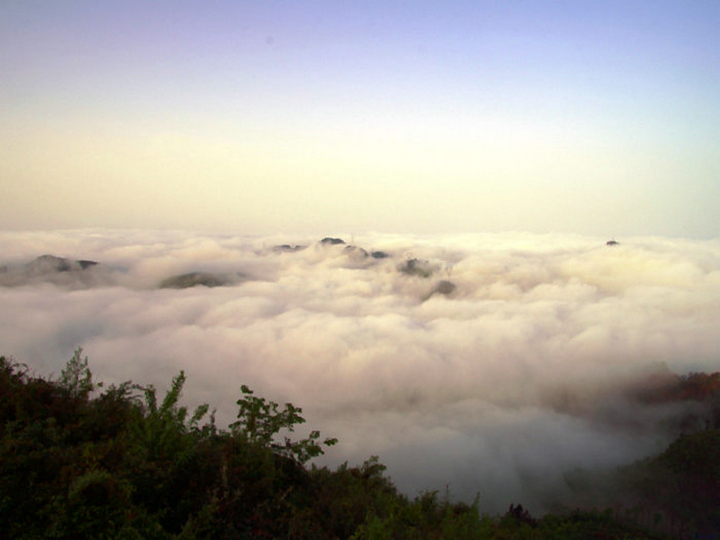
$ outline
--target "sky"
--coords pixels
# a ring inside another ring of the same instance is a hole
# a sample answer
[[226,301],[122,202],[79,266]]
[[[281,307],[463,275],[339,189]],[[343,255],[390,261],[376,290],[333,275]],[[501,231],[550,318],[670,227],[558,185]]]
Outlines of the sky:
[[720,4],[715,1],[489,2],[289,1],[7,1],[0,3],[0,224],[3,231],[89,228],[180,229],[244,234],[369,232],[427,234],[520,231],[626,237],[634,234],[709,240],[720,236]]
[[[435,236],[372,234],[343,238],[357,248],[320,242],[319,236],[191,235],[175,231],[84,230],[80,231],[0,231],[0,353],[27,365],[32,374],[57,377],[77,347],[83,347],[96,382],[154,384],[162,397],[181,369],[188,376],[182,403],[192,409],[204,402],[215,408],[221,428],[234,420],[242,383],[267,400],[301,406],[306,423],[294,436],[301,437],[313,428],[339,440],[317,465],[359,464],[376,454],[399,490],[412,497],[425,490],[438,490],[469,502],[479,493],[481,512],[505,512],[511,503],[521,503],[535,515],[562,503],[579,504],[564,475],[578,469],[610,471],[661,451],[679,434],[682,418],[695,413],[704,426],[698,403],[646,403],[633,398],[633,389],[646,389],[670,374],[720,370],[720,241],[636,237],[608,247],[604,238],[575,235],[496,233]],[[225,287],[159,288],[166,278],[190,272],[234,277]],[[44,252],[101,263],[83,270],[47,273],[33,259]],[[407,260],[415,260],[423,275],[407,273]],[[282,244],[306,246],[300,250],[275,249]],[[364,255],[381,250],[385,259]]]
[[[181,368],[187,375],[186,403],[210,402],[222,423],[232,421],[241,383],[271,400],[303,406],[309,426],[341,441],[325,456],[329,465],[378,455],[403,492],[450,488],[468,501],[480,490],[483,511],[504,511],[511,501],[544,508],[567,489],[562,474],[577,467],[613,467],[662,450],[685,407],[633,403],[626,390],[652,374],[718,371],[720,268],[720,2],[664,1],[442,1],[62,1],[0,1],[0,333],[0,351],[42,373],[58,373],[77,347],[83,347],[98,378],[112,384],[130,379],[164,389]],[[195,270],[233,279],[224,288],[158,289],[163,279]],[[98,261],[98,267],[49,276],[30,261],[43,254]],[[328,234],[389,257],[377,259],[317,241]],[[414,258],[431,276],[409,275],[401,270]],[[272,249],[281,244],[308,246],[298,251]]]

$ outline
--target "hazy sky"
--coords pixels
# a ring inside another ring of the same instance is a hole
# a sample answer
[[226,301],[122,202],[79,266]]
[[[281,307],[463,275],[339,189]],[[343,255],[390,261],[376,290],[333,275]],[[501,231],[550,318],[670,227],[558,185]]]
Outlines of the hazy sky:
[[488,232],[510,230],[576,233],[604,236],[659,235],[704,239],[720,235],[720,1],[499,1],[495,2],[289,1],[5,1],[0,5],[0,229],[38,229],[92,227],[177,228],[255,233],[282,232]]

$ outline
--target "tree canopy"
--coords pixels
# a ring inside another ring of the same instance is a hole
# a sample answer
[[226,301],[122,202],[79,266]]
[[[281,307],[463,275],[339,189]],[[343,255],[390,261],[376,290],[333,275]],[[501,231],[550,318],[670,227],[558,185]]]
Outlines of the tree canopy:
[[[312,460],[337,441],[312,430],[306,438],[292,439],[294,428],[305,422],[300,408],[288,403],[282,406],[257,395],[242,384],[236,421],[226,429],[218,428],[208,404],[189,411],[180,403],[186,374],[177,374],[162,401],[153,387],[130,383],[105,386],[94,382],[87,360],[78,349],[56,381],[36,375],[26,366],[0,356],[0,529],[7,538],[100,539],[238,539],[243,538],[344,539],[435,538],[439,539],[582,538],[663,538],[656,520],[655,532],[630,514],[586,509],[534,518],[520,505],[512,505],[504,516],[481,515],[479,497],[470,503],[453,501],[449,493],[425,492],[412,499],[398,492],[376,456],[355,467],[345,463],[333,469],[311,465]],[[718,428],[682,437],[657,458],[636,467],[637,483],[660,516],[672,515],[674,534],[715,533],[720,529],[718,515],[709,511],[718,500]],[[682,495],[685,488],[698,495],[691,501]]]

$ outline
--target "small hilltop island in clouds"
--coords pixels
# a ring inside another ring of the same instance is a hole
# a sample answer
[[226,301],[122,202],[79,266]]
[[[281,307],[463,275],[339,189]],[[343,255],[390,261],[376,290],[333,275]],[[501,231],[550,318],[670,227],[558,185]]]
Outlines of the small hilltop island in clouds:
[[109,283],[100,277],[102,272],[98,267],[98,262],[87,260],[75,260],[48,254],[43,254],[24,264],[8,265],[7,264],[0,266],[0,286],[17,286],[44,282],[79,287],[89,287]]
[[424,2],[104,2],[0,2],[0,102],[0,356],[0,529],[11,538],[627,538],[713,538],[720,534],[718,456],[720,276],[720,40],[720,2]]

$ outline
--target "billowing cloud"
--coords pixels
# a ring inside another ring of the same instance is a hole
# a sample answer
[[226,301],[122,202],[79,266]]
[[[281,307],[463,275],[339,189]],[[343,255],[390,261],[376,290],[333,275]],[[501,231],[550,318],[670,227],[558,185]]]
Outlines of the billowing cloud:
[[[540,511],[564,492],[562,473],[577,467],[615,466],[661,450],[675,433],[672,419],[702,412],[692,404],[638,402],[627,390],[657,372],[717,371],[720,346],[720,243],[646,238],[626,239],[615,247],[595,238],[521,234],[420,237],[373,235],[345,239],[345,245],[300,237],[198,236],[181,232],[72,231],[0,234],[1,271],[0,350],[44,373],[59,372],[76,347],[83,346],[97,378],[108,382],[137,381],[165,388],[181,368],[189,376],[184,399],[191,406],[205,401],[217,407],[220,423],[232,422],[241,383],[270,399],[302,406],[309,425],[341,440],[323,459],[323,463],[360,462],[377,453],[399,487],[412,496],[422,489],[445,489],[466,500],[480,491],[484,511],[503,510],[512,501]],[[44,253],[99,264],[52,278],[27,272],[29,263]],[[243,276],[222,286],[159,289],[164,279],[195,272],[220,276]],[[103,279],[86,279],[85,271],[93,271]]]

